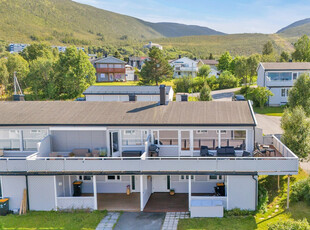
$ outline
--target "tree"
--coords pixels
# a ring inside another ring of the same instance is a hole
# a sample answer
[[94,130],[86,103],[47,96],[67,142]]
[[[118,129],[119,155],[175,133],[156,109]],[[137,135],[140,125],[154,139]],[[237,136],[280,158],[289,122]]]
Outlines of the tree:
[[305,112],[301,106],[298,106],[294,108],[290,108],[285,110],[281,120],[281,126],[284,131],[282,138],[283,143],[290,149],[298,156],[302,158],[307,157],[310,151],[310,121]]
[[221,89],[234,88],[238,86],[238,80],[231,72],[227,71],[223,71],[218,78],[219,88]]
[[309,91],[310,85],[310,78],[309,74],[301,74],[295,82],[293,86],[289,91],[288,103],[291,108],[294,108],[298,106],[301,106],[309,117],[310,115],[310,89]]
[[121,57],[120,53],[118,52],[120,51],[115,51],[114,56],[116,58],[120,59]]
[[95,69],[88,59],[88,57],[83,50],[78,50],[73,46],[67,48],[65,52],[61,53],[58,60],[55,65],[54,91],[57,98],[62,99],[72,99],[80,95],[91,85],[95,83],[96,79],[95,73]]
[[53,53],[52,48],[48,45],[44,43],[33,43],[25,48],[21,53],[21,55],[25,60],[29,62],[34,60],[40,57],[51,59],[53,58]]
[[212,101],[211,91],[210,87],[206,84],[205,83],[200,92],[199,100],[202,101]]
[[308,36],[306,35],[305,35],[298,39],[298,41],[294,44],[295,50],[292,54],[292,58],[296,61],[310,61],[310,40]]
[[23,57],[18,54],[10,54],[7,59],[7,69],[9,73],[9,77],[6,88],[7,88],[8,91],[12,92],[13,88],[14,71],[15,72],[16,70],[16,75],[21,86],[21,88],[26,88],[27,86],[26,82],[24,81],[26,77],[29,72],[29,67],[28,63]]
[[253,82],[253,77],[256,76],[257,72],[257,68],[261,59],[261,55],[257,54],[253,54],[247,58],[247,70],[248,74],[250,77],[250,84],[254,83]]
[[211,67],[208,65],[204,65],[200,67],[199,69],[198,76],[200,77],[204,77],[202,78],[208,77],[211,72]]
[[263,49],[262,54],[265,55],[269,55],[275,52],[274,51],[273,45],[271,41],[269,41],[263,45]]
[[214,60],[213,54],[211,52],[208,59],[210,60]]
[[233,64],[234,68],[233,71],[235,75],[238,79],[243,81],[245,85],[247,82],[246,78],[247,76],[247,60],[246,58],[242,56],[238,56],[233,60]]
[[258,86],[258,87],[254,89],[252,95],[253,93],[253,101],[255,106],[260,106],[258,107],[263,108],[268,101],[269,96],[273,96],[273,93],[265,87]]
[[218,69],[219,70],[221,71],[230,70],[230,65],[232,61],[232,58],[229,52],[227,51],[223,54],[222,54],[219,60]]
[[168,61],[164,58],[162,51],[156,47],[152,47],[149,52],[149,60],[145,62],[141,70],[141,77],[140,81],[143,85],[147,84],[156,83],[157,86],[160,83],[165,80],[171,79],[173,75],[173,68],[169,65]]
[[290,54],[288,52],[284,51],[283,50],[280,56],[280,62],[289,62],[290,58]]
[[187,76],[181,78],[179,78],[174,81],[175,89],[174,91],[177,93],[181,92],[184,93],[189,93],[190,89],[192,88],[192,84],[191,77]]
[[8,84],[9,78],[9,73],[7,67],[7,59],[3,58],[1,58],[0,61],[0,85],[3,85],[5,88]]

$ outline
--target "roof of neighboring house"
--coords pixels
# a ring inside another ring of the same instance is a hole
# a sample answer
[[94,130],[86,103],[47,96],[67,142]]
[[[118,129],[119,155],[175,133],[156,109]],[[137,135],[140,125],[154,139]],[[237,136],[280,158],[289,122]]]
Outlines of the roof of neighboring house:
[[137,57],[133,56],[128,58],[130,59],[128,60],[133,61],[139,61],[148,59],[148,57]]
[[125,64],[126,62],[114,57],[110,56],[102,58],[96,60],[95,62],[94,60],[94,63],[107,64]]
[[191,102],[171,102],[166,105],[162,105],[152,102],[97,102],[59,101],[13,101],[9,102],[0,102],[1,111],[0,116],[0,126],[55,126],[59,125],[94,126],[192,126],[256,126],[254,115],[248,102],[246,101],[237,101],[227,102],[223,101]]
[[178,59],[173,60],[170,62],[171,64],[176,63],[183,63],[185,61],[194,62],[198,62],[198,60],[193,60],[187,57],[183,57]]
[[262,62],[264,63],[260,63],[265,70],[310,70],[310,62]]
[[[159,95],[160,91],[159,86],[91,86],[85,90],[83,94],[86,95],[126,95],[130,94],[141,95]],[[170,86],[166,86],[166,94],[169,94],[169,91],[173,88]]]
[[204,63],[202,64],[209,65],[217,65],[220,63],[216,60],[206,59],[202,59],[200,60]]

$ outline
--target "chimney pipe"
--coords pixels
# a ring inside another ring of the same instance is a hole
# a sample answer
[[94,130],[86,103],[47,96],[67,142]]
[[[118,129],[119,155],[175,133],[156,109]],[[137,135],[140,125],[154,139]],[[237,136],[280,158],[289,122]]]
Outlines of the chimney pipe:
[[105,57],[108,57],[108,55],[109,54],[105,53]]
[[181,57],[183,56],[179,55],[179,59],[181,59]]
[[160,85],[159,90],[160,88],[160,105],[165,105],[166,103],[166,86],[164,85]]

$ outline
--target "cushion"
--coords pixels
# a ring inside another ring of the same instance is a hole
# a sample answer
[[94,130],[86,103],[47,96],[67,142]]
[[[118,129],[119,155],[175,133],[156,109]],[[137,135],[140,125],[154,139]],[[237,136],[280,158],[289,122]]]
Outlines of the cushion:
[[80,149],[73,149],[72,152],[77,157],[82,157],[86,155],[89,151],[89,149],[83,148],[85,149],[82,148]]

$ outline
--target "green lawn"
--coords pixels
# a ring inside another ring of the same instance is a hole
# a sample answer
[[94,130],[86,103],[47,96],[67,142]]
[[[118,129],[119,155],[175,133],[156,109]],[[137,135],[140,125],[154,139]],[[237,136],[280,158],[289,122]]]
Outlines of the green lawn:
[[[291,203],[289,210],[286,210],[287,186],[287,176],[280,176],[280,190],[277,189],[277,176],[261,176],[259,179],[259,183],[263,185],[268,189],[269,201],[268,209],[266,213],[257,213],[253,215],[233,217],[229,216],[225,216],[224,218],[206,218],[184,219],[180,220],[178,226],[178,230],[200,230],[204,229],[211,230],[219,229],[224,230],[242,230],[244,229],[249,230],[254,229],[267,230],[269,225],[278,221],[285,220],[291,218],[297,220],[305,218],[310,222],[310,206],[309,206],[303,202]],[[291,177],[291,184],[301,179],[308,177],[307,173],[301,170],[300,170],[299,174]]]
[[0,216],[0,230],[2,224],[4,229],[32,230],[39,229],[53,229],[76,230],[81,229],[88,230],[95,229],[101,220],[106,215],[107,211],[96,211],[92,212],[76,211],[71,213],[67,212],[57,212],[53,211],[47,212],[40,211],[40,212],[31,211],[25,215],[14,215]]
[[272,116],[282,116],[284,111],[284,107],[265,107],[263,108],[255,107],[253,108],[255,113],[267,115]]

